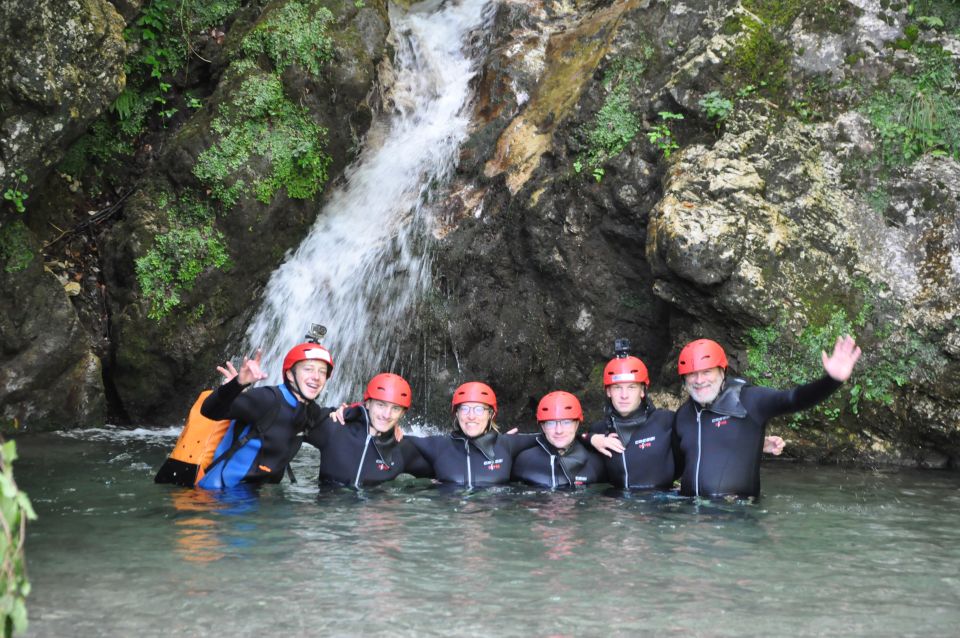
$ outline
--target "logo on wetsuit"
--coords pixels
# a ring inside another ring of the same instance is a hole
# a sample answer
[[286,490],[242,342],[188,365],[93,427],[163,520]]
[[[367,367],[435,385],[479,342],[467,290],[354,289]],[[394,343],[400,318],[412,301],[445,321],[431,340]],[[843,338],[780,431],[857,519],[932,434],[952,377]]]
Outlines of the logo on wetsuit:
[[574,479],[574,485],[577,486],[581,486],[586,484],[588,480],[588,477],[584,476],[575,476]]
[[722,416],[723,417],[718,417],[711,420],[711,422],[718,428],[729,423],[728,417]]
[[382,461],[377,461],[376,464],[377,469],[381,471],[389,471],[391,468],[391,466]]
[[652,447],[653,443],[657,438],[654,436],[638,440],[635,443],[638,449],[644,449]]
[[486,469],[492,471],[500,469],[503,459],[496,459],[491,461],[486,459],[483,463]]

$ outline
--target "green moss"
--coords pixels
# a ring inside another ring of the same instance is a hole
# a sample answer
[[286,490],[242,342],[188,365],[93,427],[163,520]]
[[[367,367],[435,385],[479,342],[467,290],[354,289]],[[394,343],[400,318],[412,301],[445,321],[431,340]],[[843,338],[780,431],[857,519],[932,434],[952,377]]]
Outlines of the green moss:
[[622,152],[642,129],[642,121],[640,115],[634,110],[632,95],[646,69],[646,64],[654,52],[647,46],[640,56],[632,56],[615,60],[605,72],[602,85],[607,94],[591,128],[586,133],[588,147],[586,161],[586,165],[596,177],[602,163]]
[[191,290],[197,278],[205,271],[211,268],[220,268],[229,265],[229,259],[222,234],[213,227],[213,213],[206,204],[195,198],[187,196],[175,203],[167,193],[160,193],[155,199],[169,226],[167,232],[157,235],[152,248],[135,262],[136,275],[143,295],[150,303],[149,317],[158,320],[164,317],[181,302],[182,292]]
[[791,62],[794,52],[789,43],[788,33],[798,19],[803,21],[805,31],[843,33],[849,32],[857,16],[863,12],[845,0],[823,0],[811,3],[804,0],[744,0],[743,5],[752,15],[740,18],[740,34],[731,57],[726,82],[731,90],[749,86],[756,87],[769,99],[781,106],[789,106],[789,98]]
[[[289,197],[302,199],[312,197],[321,189],[326,180],[330,157],[325,153],[326,130],[315,123],[307,111],[287,98],[280,80],[275,74],[260,73],[247,76],[229,104],[224,105],[210,126],[220,137],[220,141],[199,155],[193,173],[211,189],[212,194],[230,208],[251,188],[258,200],[268,204],[278,190],[285,189]],[[272,168],[266,177],[254,177],[249,188],[243,175],[254,156],[266,159]]]
[[20,219],[9,222],[4,222],[0,228],[0,261],[3,265],[4,270],[9,273],[19,272],[27,268],[33,259],[34,254],[31,248],[31,236],[29,230]]
[[792,416],[791,426],[821,418],[836,419],[845,409],[857,415],[864,404],[891,405],[894,401],[896,389],[905,385],[914,377],[923,377],[943,364],[938,349],[910,330],[900,330],[894,321],[900,309],[890,307],[881,300],[880,292],[864,280],[855,283],[853,306],[859,308],[854,314],[834,304],[810,304],[820,312],[807,317],[807,323],[799,330],[790,329],[783,319],[772,325],[750,329],[746,334],[748,366],[745,372],[752,380],[776,387],[787,388],[811,381],[823,375],[820,351],[830,352],[837,337],[844,334],[855,335],[864,353],[854,375],[841,391],[813,410]]
[[311,7],[296,1],[290,1],[269,14],[268,18],[259,23],[244,39],[241,46],[242,50],[249,55],[267,54],[276,69],[283,69],[291,65],[296,64],[316,76],[321,74],[323,65],[332,58],[332,42],[327,32],[328,25],[333,19],[333,15],[324,7]]

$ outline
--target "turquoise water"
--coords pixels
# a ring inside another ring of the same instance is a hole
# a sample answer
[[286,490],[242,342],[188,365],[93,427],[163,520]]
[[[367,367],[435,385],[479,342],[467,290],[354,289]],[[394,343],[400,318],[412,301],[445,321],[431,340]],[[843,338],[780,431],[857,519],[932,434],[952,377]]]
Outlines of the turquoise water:
[[665,496],[629,495],[596,488],[579,493],[552,493],[517,487],[468,493],[434,488],[429,481],[409,480],[366,492],[317,489],[313,482],[320,456],[306,448],[294,465],[301,482],[219,495],[152,484],[152,475],[175,440],[175,432],[107,429],[20,437],[17,476],[41,516],[28,531],[28,565],[32,586],[29,636],[268,636],[494,636],[957,635],[960,613],[960,474],[951,472],[875,471],[777,463],[763,467],[763,500],[753,505],[695,503]]

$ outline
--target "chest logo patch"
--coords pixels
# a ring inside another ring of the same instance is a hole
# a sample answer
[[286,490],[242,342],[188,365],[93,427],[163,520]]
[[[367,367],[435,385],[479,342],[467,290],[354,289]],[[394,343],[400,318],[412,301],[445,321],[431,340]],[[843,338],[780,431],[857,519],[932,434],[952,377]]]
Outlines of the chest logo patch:
[[653,443],[656,439],[654,435],[653,437],[649,437],[635,441],[635,444],[640,450],[652,447]]

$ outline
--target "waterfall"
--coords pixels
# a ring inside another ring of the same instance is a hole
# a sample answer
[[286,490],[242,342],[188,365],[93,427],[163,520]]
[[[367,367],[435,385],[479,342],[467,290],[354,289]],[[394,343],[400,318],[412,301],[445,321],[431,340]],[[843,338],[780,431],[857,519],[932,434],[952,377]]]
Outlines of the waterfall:
[[361,386],[373,373],[391,369],[396,362],[395,336],[413,303],[430,285],[430,265],[425,247],[432,228],[431,199],[438,186],[448,182],[456,165],[459,146],[467,135],[471,94],[469,83],[475,72],[475,62],[468,57],[466,40],[489,20],[489,2],[476,0],[422,3],[407,11],[390,5],[390,18],[396,53],[394,62],[395,80],[390,92],[394,109],[376,118],[367,137],[367,145],[358,160],[346,171],[344,184],[330,194],[308,236],[291,256],[273,273],[265,291],[263,304],[247,332],[247,350],[263,348],[263,370],[278,384],[282,359],[289,347],[302,341],[312,323],[321,323],[329,329],[323,343],[331,350],[336,366],[325,395],[335,401],[358,399]]

